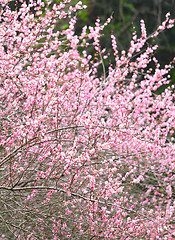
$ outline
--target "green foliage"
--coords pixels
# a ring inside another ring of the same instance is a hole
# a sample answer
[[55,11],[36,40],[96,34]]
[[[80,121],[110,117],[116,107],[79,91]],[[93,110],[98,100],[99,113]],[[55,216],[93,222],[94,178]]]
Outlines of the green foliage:
[[[89,14],[88,9],[83,9],[85,10],[80,11],[77,13],[78,17],[82,22],[82,23],[86,24],[87,23],[89,18]],[[87,4],[88,6],[89,2],[88,0],[84,0],[83,2],[86,6]]]

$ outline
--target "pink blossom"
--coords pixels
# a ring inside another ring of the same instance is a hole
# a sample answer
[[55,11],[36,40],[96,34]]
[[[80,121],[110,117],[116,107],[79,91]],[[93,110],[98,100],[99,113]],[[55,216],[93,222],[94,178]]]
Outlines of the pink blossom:
[[[13,233],[21,239],[25,239],[41,237],[49,239],[83,238],[106,239],[171,239],[174,235],[173,221],[175,204],[173,200],[175,177],[173,173],[175,168],[174,128],[175,124],[174,85],[170,85],[159,94],[155,93],[159,88],[170,83],[171,73],[175,60],[162,67],[154,54],[158,47],[152,40],[162,31],[173,26],[175,21],[167,14],[165,20],[152,35],[148,36],[143,19],[140,23],[141,35],[134,32],[128,51],[124,50],[120,52],[117,47],[118,43],[113,33],[111,37],[115,63],[105,67],[103,74],[99,72],[104,59],[109,57],[108,51],[101,46],[100,41],[104,28],[112,19],[108,19],[103,25],[98,18],[94,26],[84,27],[78,36],[75,30],[77,11],[84,8],[81,1],[73,5],[70,0],[59,1],[55,3],[39,0],[30,2],[28,6],[25,2],[17,13],[6,6],[8,1],[2,1],[3,8],[1,12],[0,35],[0,123],[1,127],[0,146],[0,159],[1,218],[3,226],[8,225],[4,234],[7,239]],[[58,30],[59,19],[68,19],[68,27],[64,30]],[[37,14],[31,13],[33,8]],[[89,47],[93,49],[90,55]]]

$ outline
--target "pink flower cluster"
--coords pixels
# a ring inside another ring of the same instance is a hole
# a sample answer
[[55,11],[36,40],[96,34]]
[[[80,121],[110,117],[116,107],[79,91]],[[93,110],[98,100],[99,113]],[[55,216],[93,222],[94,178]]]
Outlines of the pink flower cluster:
[[[70,4],[71,0],[65,0],[58,4],[48,0],[44,1],[31,1],[28,6],[24,3],[19,11],[11,11],[7,5],[7,1],[2,1],[0,12],[0,179],[0,204],[1,208],[0,217],[1,224],[0,228],[1,238],[11,236],[22,239],[175,239],[175,159],[174,128],[175,124],[174,85],[169,86],[161,93],[157,95],[156,90],[164,84],[169,84],[171,78],[169,73],[173,66],[175,59],[162,69],[153,54],[158,46],[149,44],[149,40],[158,35],[160,31],[175,26],[168,13],[165,20],[155,33],[147,37],[144,21],[141,21],[141,34],[140,38],[134,33],[129,50],[119,53],[117,49],[117,39],[112,34],[111,39],[114,52],[115,64],[109,66],[108,71],[99,77],[99,66],[104,65],[103,61],[107,56],[100,45],[100,39],[103,29],[111,19],[101,25],[98,18],[94,27],[84,27],[80,35],[75,34],[76,12],[84,7],[81,1],[74,6]],[[65,21],[69,19],[69,27],[61,32],[59,25],[60,21]],[[94,47],[94,56],[89,55],[88,46]],[[30,10],[34,8],[35,14]]]

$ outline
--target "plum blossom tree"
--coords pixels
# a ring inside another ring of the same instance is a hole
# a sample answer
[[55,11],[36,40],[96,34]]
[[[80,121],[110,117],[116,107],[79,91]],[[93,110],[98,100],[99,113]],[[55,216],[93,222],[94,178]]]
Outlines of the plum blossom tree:
[[[110,65],[107,72],[98,77],[98,68],[108,56],[105,49],[100,47],[100,39],[103,29],[110,20],[103,24],[97,19],[95,27],[84,27],[80,36],[75,34],[76,12],[84,7],[80,1],[74,6],[69,4],[71,0],[65,0],[60,3],[51,5],[51,1],[30,1],[29,5],[23,3],[19,11],[11,11],[7,4],[7,0],[1,0],[2,7],[0,11],[0,124],[1,128],[0,145],[0,231],[1,239],[94,239],[175,239],[175,189],[175,147],[173,138],[175,122],[174,85],[170,86],[158,96],[155,91],[161,86],[169,83],[170,79],[169,71],[173,68],[174,60],[162,68],[154,56],[157,47],[153,40],[164,29],[173,27],[174,23],[167,14],[164,22],[152,35],[147,36],[144,22],[141,20],[141,37],[134,32],[129,50],[118,53],[116,37],[111,36],[115,60],[115,65]],[[55,27],[61,19],[69,19],[69,27],[65,30],[60,31]],[[88,54],[88,47],[94,47],[94,57]],[[31,8],[35,8],[35,15],[31,12]]]

